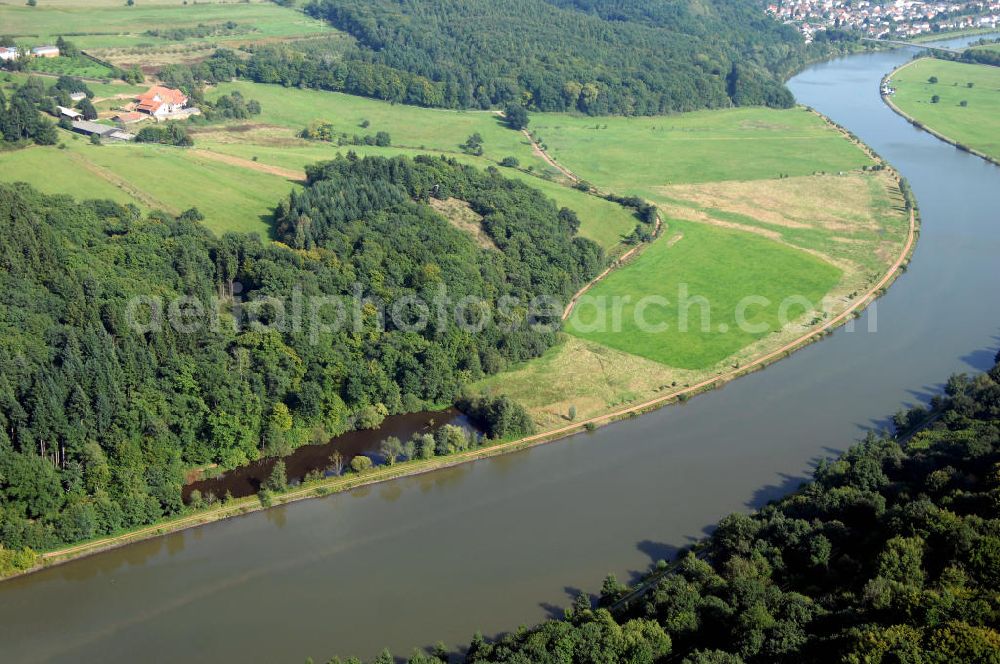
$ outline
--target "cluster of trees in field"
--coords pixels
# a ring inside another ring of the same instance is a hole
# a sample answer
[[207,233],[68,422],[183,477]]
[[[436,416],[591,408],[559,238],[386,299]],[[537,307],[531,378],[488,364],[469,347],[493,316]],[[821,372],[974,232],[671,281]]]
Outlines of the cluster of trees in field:
[[364,145],[383,147],[391,147],[391,135],[385,131],[379,131],[374,134],[360,135],[356,133],[350,135],[346,132],[338,131],[333,123],[324,121],[314,121],[300,131],[299,136],[308,140],[322,141],[335,143],[340,146],[351,145],[357,146]]
[[[145,524],[182,510],[181,491],[186,468],[213,462],[227,469],[357,428],[375,428],[389,414],[415,411],[454,401],[467,383],[541,353],[554,342],[555,331],[527,325],[491,323],[481,333],[435,315],[426,329],[415,331],[380,322],[372,307],[414,295],[432,297],[443,288],[453,298],[474,294],[491,307],[504,297],[570,293],[599,271],[605,260],[597,246],[573,236],[555,205],[523,184],[469,171],[451,161],[359,160],[353,156],[310,169],[310,185],[278,206],[276,236],[286,244],[265,242],[256,235],[213,236],[196,222],[202,215],[193,209],[175,218],[157,211],[144,217],[135,206],[45,196],[24,185],[0,184],[0,321],[5,341],[0,347],[0,544],[9,550],[44,549]],[[276,322],[271,301],[293,301],[296,296],[342,301],[347,312],[361,297],[360,319],[327,329]],[[483,214],[497,248],[482,249],[471,235],[451,225],[424,201],[436,192],[471,200]],[[522,411],[504,400],[469,404],[493,437],[530,429]],[[504,321],[524,324],[529,312],[515,307]],[[149,324],[160,310],[163,324],[139,329],[132,322]],[[160,297],[159,310],[148,301]]]
[[193,146],[194,142],[184,124],[179,121],[170,121],[160,124],[146,125],[139,130],[135,137],[135,141],[141,143],[153,143],[185,147]]
[[197,88],[193,104],[201,110],[201,115],[191,117],[196,122],[209,122],[232,119],[248,119],[258,115],[263,111],[260,102],[255,99],[247,99],[238,90],[222,95],[213,102],[204,99],[203,92]]
[[[443,157],[419,156],[414,159],[371,157],[361,159],[351,154],[306,167],[308,187],[293,193],[276,211],[276,234],[282,242],[301,250],[325,249],[383,275],[380,283],[386,300],[395,299],[397,289],[413,289],[431,302],[440,283],[449,284],[449,296],[455,301],[468,296],[490,302],[503,295],[518,298],[522,307],[539,293],[565,301],[582,284],[598,273],[606,261],[603,252],[595,242],[576,235],[575,214],[566,208],[560,209],[539,191],[519,181],[504,178],[495,167],[482,171]],[[482,229],[499,251],[480,249],[465,233],[454,228],[426,203],[432,198],[443,200],[457,197],[481,217]],[[516,354],[534,354],[539,337],[518,326],[503,332],[497,319],[478,336],[493,339]],[[552,323],[551,312],[539,313],[538,322]],[[368,245],[380,244],[379,251],[366,251]],[[498,316],[521,314],[496,312]]]
[[[662,561],[638,588],[647,590],[620,603],[628,589],[609,575],[596,604],[583,594],[565,611],[565,618],[518,630],[490,644],[477,634],[463,660],[468,664],[560,662],[726,664],[822,662],[874,663],[1000,662],[1000,364],[982,376],[953,375],[930,413],[921,408],[896,415],[897,437],[870,435],[838,458],[821,462],[810,481],[792,494],[751,514],[733,514],[723,519],[711,536],[671,566]],[[414,654],[411,664],[438,664],[449,661],[444,646],[429,654]],[[373,661],[391,662],[388,652]]]
[[[55,101],[40,78],[30,77],[15,90],[8,101],[4,93],[0,89],[0,144],[15,145],[22,145],[32,142],[41,145],[53,145],[59,140],[54,124],[39,111],[55,112]],[[60,100],[65,96],[68,101],[68,92],[62,91],[56,93]]]

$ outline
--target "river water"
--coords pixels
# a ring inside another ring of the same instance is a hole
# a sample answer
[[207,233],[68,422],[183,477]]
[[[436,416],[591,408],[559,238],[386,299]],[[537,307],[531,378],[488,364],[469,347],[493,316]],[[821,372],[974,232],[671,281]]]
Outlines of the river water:
[[321,662],[334,653],[372,656],[385,645],[405,654],[413,645],[466,642],[478,628],[488,635],[540,620],[566,604],[579,589],[595,592],[608,571],[626,579],[696,538],[725,513],[756,506],[796,487],[818,458],[835,454],[903,405],[925,401],[951,372],[987,369],[1000,342],[1000,169],[916,130],[884,106],[877,93],[881,76],[911,56],[905,50],[853,56],[810,67],[789,83],[796,96],[861,136],[910,180],[922,210],[923,232],[910,268],[877,304],[877,325],[870,310],[851,332],[847,328],[771,367],[690,402],[526,452],[239,518],[141,543],[0,584],[0,660],[14,662],[220,662],[300,662],[309,654]]

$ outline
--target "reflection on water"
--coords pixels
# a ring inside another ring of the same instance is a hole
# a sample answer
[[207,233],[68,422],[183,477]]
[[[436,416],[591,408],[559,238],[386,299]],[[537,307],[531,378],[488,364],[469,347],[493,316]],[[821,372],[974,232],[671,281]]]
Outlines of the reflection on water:
[[[378,449],[382,442],[391,436],[406,441],[416,434],[432,433],[449,424],[463,427],[467,430],[479,433],[467,417],[455,409],[451,408],[441,411],[424,411],[387,417],[377,429],[352,431],[332,439],[325,444],[302,446],[284,458],[287,479],[293,484],[302,481],[309,472],[324,471],[331,465],[330,457],[335,452],[341,452],[345,466],[357,455],[367,455],[378,461]],[[226,472],[216,477],[193,482],[184,487],[183,498],[187,502],[193,490],[198,490],[203,496],[224,497],[227,493],[236,498],[255,495],[264,481],[270,476],[277,458],[266,458]]]

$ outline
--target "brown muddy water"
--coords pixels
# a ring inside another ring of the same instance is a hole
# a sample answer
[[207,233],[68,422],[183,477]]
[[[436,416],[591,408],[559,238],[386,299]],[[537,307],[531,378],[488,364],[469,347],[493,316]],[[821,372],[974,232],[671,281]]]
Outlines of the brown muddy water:
[[[298,484],[310,472],[318,470],[329,476],[330,457],[337,451],[341,453],[346,467],[355,456],[362,455],[368,456],[378,463],[382,461],[378,449],[382,442],[391,436],[405,442],[415,434],[433,433],[447,424],[459,426],[475,434],[481,433],[468,417],[453,407],[442,411],[424,411],[387,417],[377,429],[352,431],[334,438],[324,445],[308,445],[299,448],[283,459],[286,465],[286,474],[290,484]],[[274,458],[264,458],[248,465],[227,471],[217,476],[196,481],[188,484],[183,488],[183,500],[187,502],[192,491],[198,490],[204,498],[210,494],[219,499],[228,493],[234,498],[238,498],[255,495],[264,481],[269,477],[278,459]]]

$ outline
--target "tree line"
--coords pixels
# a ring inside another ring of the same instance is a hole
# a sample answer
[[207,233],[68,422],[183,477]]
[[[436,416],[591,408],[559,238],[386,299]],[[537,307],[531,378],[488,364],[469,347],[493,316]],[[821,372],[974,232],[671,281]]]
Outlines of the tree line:
[[[385,301],[447,289],[452,296],[478,295],[490,306],[503,296],[572,292],[604,266],[601,251],[566,228],[555,205],[533,190],[490,173],[477,175],[450,161],[360,160],[353,156],[310,169],[311,185],[278,206],[275,234],[283,243],[264,242],[258,235],[213,236],[197,221],[203,216],[193,209],[175,218],[159,211],[143,215],[135,206],[43,195],[24,184],[0,184],[0,321],[6,336],[0,351],[0,544],[9,551],[42,550],[147,524],[184,509],[180,495],[187,468],[212,463],[227,469],[358,428],[376,428],[386,415],[421,410],[454,401],[468,383],[543,352],[555,341],[554,330],[492,324],[478,334],[447,318],[420,332],[378,325],[366,306],[360,330],[348,325],[314,337],[306,327],[274,326],[264,302],[299,292],[304,296]],[[496,248],[485,249],[430,208],[426,201],[435,191],[474,201],[485,214]],[[128,317],[134,298],[156,296],[170,303],[182,295],[219,306],[183,310],[188,327],[135,328]],[[471,405],[495,438],[529,429],[523,411],[505,402],[498,406]]]
[[[670,565],[661,560],[641,586],[647,591],[618,606],[629,589],[609,575],[596,601],[582,593],[559,619],[520,629],[491,643],[477,634],[460,660],[468,664],[584,662],[603,663],[761,664],[842,662],[863,664],[971,662],[997,664],[1000,658],[1000,363],[984,375],[953,375],[928,409],[916,408],[893,417],[897,435],[872,433],[837,458],[821,462],[810,480],[790,495],[750,514],[736,513],[721,520],[713,534]],[[442,644],[430,653],[416,652],[408,661],[412,664],[438,664],[456,660]],[[360,660],[332,658],[331,663],[352,664]],[[372,662],[393,662],[386,651]]]

